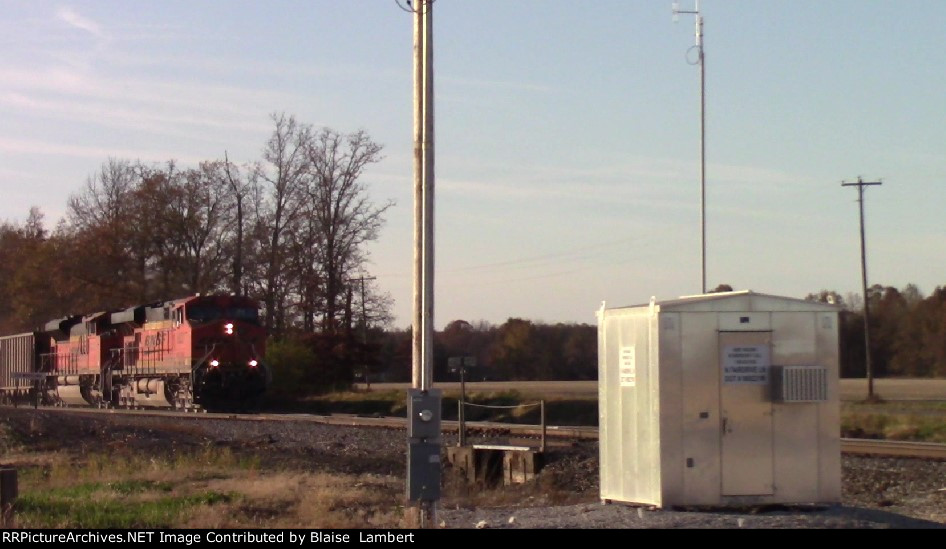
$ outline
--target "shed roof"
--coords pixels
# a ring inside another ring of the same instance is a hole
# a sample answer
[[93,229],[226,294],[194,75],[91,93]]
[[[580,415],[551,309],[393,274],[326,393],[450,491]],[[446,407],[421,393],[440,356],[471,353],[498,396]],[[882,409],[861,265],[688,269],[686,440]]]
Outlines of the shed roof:
[[660,301],[654,300],[650,303],[623,307],[619,309],[627,309],[649,307],[653,306],[661,312],[680,311],[694,312],[749,311],[789,311],[812,312],[837,312],[841,307],[832,304],[801,299],[754,292],[750,290],[723,292],[679,297],[679,298]]

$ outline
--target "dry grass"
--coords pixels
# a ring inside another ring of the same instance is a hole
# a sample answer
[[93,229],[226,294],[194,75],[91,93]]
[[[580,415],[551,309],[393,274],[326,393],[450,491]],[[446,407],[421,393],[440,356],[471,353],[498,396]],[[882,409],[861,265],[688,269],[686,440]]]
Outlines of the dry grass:
[[208,447],[167,457],[128,453],[119,456],[99,454],[80,456],[67,452],[28,452],[6,453],[4,461],[20,470],[20,494],[14,526],[24,528],[388,528],[402,526],[402,482],[397,478],[372,475],[350,475],[292,471],[272,471],[260,467],[258,459],[241,457],[226,448]]
[[858,438],[871,438],[946,443],[946,402],[913,401],[866,403],[842,403],[842,436]]
[[187,528],[232,528],[249,526],[265,528],[387,528],[400,527],[403,511],[400,507],[402,482],[392,477],[365,475],[360,476],[301,472],[275,472],[254,476],[234,476],[229,478],[212,480],[207,483],[208,490],[240,494],[239,500],[227,505],[227,509],[206,506],[195,510],[191,517],[183,526]]

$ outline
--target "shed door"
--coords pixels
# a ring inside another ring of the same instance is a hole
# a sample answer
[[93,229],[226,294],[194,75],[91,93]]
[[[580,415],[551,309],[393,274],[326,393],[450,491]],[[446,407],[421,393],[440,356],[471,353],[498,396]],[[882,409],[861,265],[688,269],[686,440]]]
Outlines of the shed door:
[[722,494],[731,496],[750,495],[766,495],[774,493],[774,463],[772,407],[770,397],[771,332],[721,332],[719,336],[721,408],[721,444]]

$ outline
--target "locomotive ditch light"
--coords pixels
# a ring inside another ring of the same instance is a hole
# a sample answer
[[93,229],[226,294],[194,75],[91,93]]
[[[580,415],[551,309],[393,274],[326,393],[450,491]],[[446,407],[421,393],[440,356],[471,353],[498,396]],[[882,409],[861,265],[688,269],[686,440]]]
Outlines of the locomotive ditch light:
[[210,362],[211,367],[215,368],[219,366],[219,361],[215,359]]
[[232,335],[234,332],[234,324],[232,323],[228,323],[224,325],[224,330],[227,335]]
[[248,364],[249,364],[250,367],[255,368],[258,366],[258,362],[254,359],[255,360],[250,360]]

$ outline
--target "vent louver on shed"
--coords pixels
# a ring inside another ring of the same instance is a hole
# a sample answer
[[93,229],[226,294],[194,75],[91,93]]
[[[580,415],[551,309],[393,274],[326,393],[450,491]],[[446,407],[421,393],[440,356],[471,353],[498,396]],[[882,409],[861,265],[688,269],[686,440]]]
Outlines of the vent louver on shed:
[[776,366],[773,378],[774,383],[773,392],[774,400],[782,402],[821,402],[827,400],[827,368],[820,366]]

